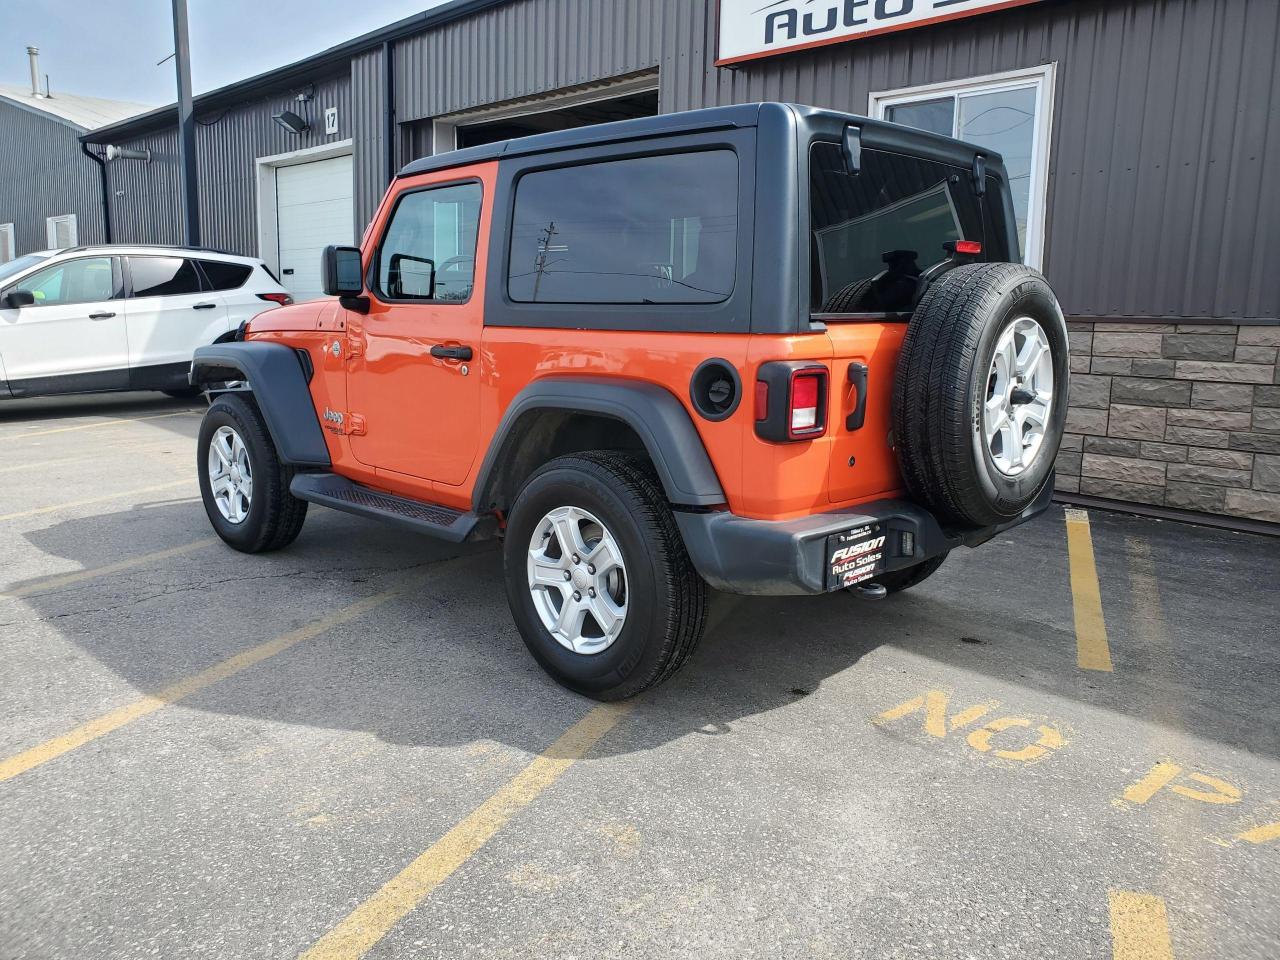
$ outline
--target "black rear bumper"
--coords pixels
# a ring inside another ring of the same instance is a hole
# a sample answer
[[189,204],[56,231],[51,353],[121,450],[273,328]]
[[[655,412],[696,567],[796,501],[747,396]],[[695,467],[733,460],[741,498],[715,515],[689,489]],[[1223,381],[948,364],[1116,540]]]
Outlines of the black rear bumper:
[[749,520],[728,512],[676,512],[676,518],[693,564],[711,586],[727,592],[752,595],[787,595],[824,593],[844,585],[831,576],[828,552],[830,538],[868,528],[883,536],[882,570],[886,572],[915,565],[958,546],[974,547],[1046,510],[1052,500],[1052,476],[1037,498],[1021,515],[1005,523],[977,529],[955,530],[944,528],[931,513],[910,501],[884,500],[860,505],[856,510],[818,514],[788,521]]

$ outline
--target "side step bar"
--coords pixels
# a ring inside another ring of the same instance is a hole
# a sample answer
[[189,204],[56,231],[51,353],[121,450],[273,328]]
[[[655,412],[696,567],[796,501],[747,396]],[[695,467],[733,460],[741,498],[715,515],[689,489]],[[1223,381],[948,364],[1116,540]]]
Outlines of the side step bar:
[[297,498],[345,512],[388,522],[406,529],[455,543],[460,543],[470,538],[482,525],[481,518],[472,512],[461,512],[445,506],[417,501],[381,492],[328,472],[314,472],[296,474],[290,485],[290,492]]

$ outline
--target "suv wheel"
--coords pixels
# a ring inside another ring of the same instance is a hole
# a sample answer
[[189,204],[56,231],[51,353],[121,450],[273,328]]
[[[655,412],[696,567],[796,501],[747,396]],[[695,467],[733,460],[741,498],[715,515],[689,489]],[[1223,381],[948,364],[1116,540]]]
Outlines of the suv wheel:
[[914,498],[934,511],[945,522],[969,526],[986,526],[1017,518],[1050,481],[1067,414],[1068,338],[1061,310],[1048,284],[1037,271],[1016,263],[969,264],[949,271],[932,284],[911,319],[898,362],[894,388],[894,444],[903,476]]
[[215,400],[206,412],[198,436],[197,467],[203,503],[210,522],[220,537],[237,550],[253,553],[278,549],[289,544],[299,535],[306,515],[307,503],[290,495],[288,487],[295,471],[281,462],[256,403],[238,396],[224,395]]
[[530,652],[550,675],[567,688],[599,700],[622,700],[666,679],[684,663],[704,630],[708,589],[692,566],[659,483],[646,463],[628,455],[601,451],[561,457],[538,469],[521,491],[509,515],[504,548],[506,588],[513,617]]

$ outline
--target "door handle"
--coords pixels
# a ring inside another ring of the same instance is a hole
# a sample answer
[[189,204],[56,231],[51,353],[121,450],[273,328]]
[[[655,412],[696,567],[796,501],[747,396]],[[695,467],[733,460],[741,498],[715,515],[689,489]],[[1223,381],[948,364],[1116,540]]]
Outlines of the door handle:
[[88,315],[89,319],[94,320],[102,320],[112,318],[116,315],[114,312],[96,312]]
[[472,347],[464,345],[450,345],[436,344],[429,349],[432,357],[465,361],[470,361],[473,356]]
[[846,430],[853,431],[861,429],[864,424],[867,404],[868,365],[859,361],[849,363],[848,372],[848,380],[853,385],[856,392],[855,408],[848,416],[846,420]]
[[293,268],[285,268],[281,270],[281,275],[286,276],[295,274]]
[[216,308],[217,304],[210,302],[201,302],[193,305],[192,309],[200,310]]

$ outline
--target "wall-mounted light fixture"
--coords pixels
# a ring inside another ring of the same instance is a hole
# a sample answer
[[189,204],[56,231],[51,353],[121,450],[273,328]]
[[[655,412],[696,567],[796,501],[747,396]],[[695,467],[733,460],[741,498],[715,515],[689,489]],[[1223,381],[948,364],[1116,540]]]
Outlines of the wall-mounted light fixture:
[[105,151],[106,159],[110,161],[115,160],[143,160],[150,164],[152,157],[150,149],[139,149],[107,145]]
[[287,110],[272,115],[272,119],[283,129],[292,134],[299,135],[308,130],[310,126],[308,122],[296,113]]

